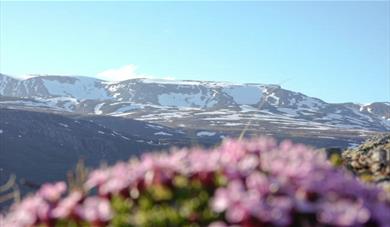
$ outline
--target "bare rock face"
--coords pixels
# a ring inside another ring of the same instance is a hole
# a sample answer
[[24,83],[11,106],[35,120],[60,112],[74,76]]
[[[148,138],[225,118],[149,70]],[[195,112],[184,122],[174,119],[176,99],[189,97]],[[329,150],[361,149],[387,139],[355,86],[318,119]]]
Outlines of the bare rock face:
[[371,182],[373,182],[384,187],[390,191],[390,134],[384,134],[370,139],[361,145],[355,148],[346,150],[342,155],[342,157],[348,168],[365,180]]

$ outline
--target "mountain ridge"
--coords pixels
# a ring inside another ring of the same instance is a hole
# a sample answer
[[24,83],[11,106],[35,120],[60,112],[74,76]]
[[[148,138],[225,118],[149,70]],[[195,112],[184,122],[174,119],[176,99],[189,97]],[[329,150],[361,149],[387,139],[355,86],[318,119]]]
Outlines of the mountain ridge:
[[[154,79],[133,79],[116,82],[108,82],[103,80],[87,77],[52,76],[47,75],[18,80],[0,73],[0,95],[2,99],[0,105],[8,107],[17,106],[36,108],[43,108],[68,112],[126,117],[142,120],[149,120],[164,123],[180,118],[200,112],[209,112],[211,116],[219,115],[221,120],[232,124],[235,120],[243,121],[253,117],[248,114],[259,115],[254,119],[265,118],[271,120],[288,118],[293,123],[305,122],[323,124],[333,127],[380,131],[390,131],[390,102],[376,102],[368,104],[342,103],[327,103],[320,99],[307,96],[301,93],[284,89],[278,85],[269,85],[257,83],[249,83],[243,84],[224,82],[187,80],[183,81]],[[237,117],[228,119],[223,115],[232,115]],[[11,97],[21,99],[12,101],[6,98]],[[148,117],[146,115],[156,115]]]

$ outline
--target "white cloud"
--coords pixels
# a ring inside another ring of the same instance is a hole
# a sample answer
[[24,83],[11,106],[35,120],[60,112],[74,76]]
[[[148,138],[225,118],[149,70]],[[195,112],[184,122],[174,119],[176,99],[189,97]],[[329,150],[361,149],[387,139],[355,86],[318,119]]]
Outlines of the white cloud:
[[100,79],[110,81],[121,81],[125,80],[130,79],[145,77],[145,76],[138,73],[136,72],[137,68],[135,65],[131,64],[118,68],[114,69],[109,69],[99,73],[96,76]]
[[[126,65],[119,68],[111,69],[106,70],[97,74],[96,77],[103,80],[110,81],[120,81],[137,78],[156,78],[156,77],[139,73],[137,70],[137,66],[133,64],[128,64],[130,65]],[[165,76],[167,77],[161,77],[161,79],[165,79],[174,80],[174,78],[169,76]]]

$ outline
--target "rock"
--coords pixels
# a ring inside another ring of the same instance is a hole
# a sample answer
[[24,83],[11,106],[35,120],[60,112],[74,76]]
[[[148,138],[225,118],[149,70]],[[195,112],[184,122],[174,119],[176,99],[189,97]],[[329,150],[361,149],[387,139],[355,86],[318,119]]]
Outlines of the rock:
[[342,158],[348,169],[352,170],[356,174],[360,176],[364,176],[364,179],[370,179],[369,181],[377,184],[381,186],[385,186],[385,188],[389,188],[390,182],[390,134],[383,134],[372,138],[368,140],[359,146],[355,148],[349,149],[342,153]]

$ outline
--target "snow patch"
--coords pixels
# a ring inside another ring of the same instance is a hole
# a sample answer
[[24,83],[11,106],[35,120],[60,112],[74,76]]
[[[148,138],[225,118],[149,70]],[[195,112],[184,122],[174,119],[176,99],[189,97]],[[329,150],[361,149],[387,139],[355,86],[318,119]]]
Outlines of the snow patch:
[[101,104],[97,104],[94,109],[94,113],[98,115],[100,115],[104,112],[102,110],[101,112],[101,107],[106,103],[99,103]]
[[148,127],[156,129],[161,129],[164,127],[157,125],[147,124]]
[[217,133],[214,132],[202,131],[200,132],[199,132],[195,135],[200,136],[213,136]]
[[225,126],[243,126],[244,124],[243,123],[233,122],[228,122],[223,125]]
[[140,109],[143,109],[144,107],[144,105],[140,104],[132,104],[134,103],[130,104],[125,106],[123,106],[119,108],[114,112],[111,114],[115,114],[124,113],[128,111]]
[[262,90],[259,86],[243,85],[235,85],[223,89],[223,91],[227,94],[232,97],[235,102],[240,105],[251,105],[258,103],[261,99],[263,95],[263,88]]
[[69,125],[62,123],[57,123],[63,127],[68,128],[69,126]]
[[76,77],[74,83],[65,82],[61,82],[57,80],[47,79],[43,79],[44,85],[50,94],[53,95],[71,97],[79,99],[97,99],[101,100],[108,99],[112,98],[108,96],[106,91],[103,87],[99,87],[98,80],[91,78],[80,77]]
[[196,85],[200,85],[201,83],[200,81],[180,80],[173,80],[155,79],[142,79],[141,82],[146,83],[164,84],[182,85],[190,85],[194,86]]
[[206,105],[206,101],[202,100],[202,95],[199,93],[194,94],[176,93],[170,93],[166,94],[162,94],[158,96],[158,100],[159,104],[165,106],[186,107],[192,107],[196,106],[197,107],[201,107]]
[[172,136],[172,134],[161,131],[159,132],[154,133],[154,135],[161,135],[168,136]]

